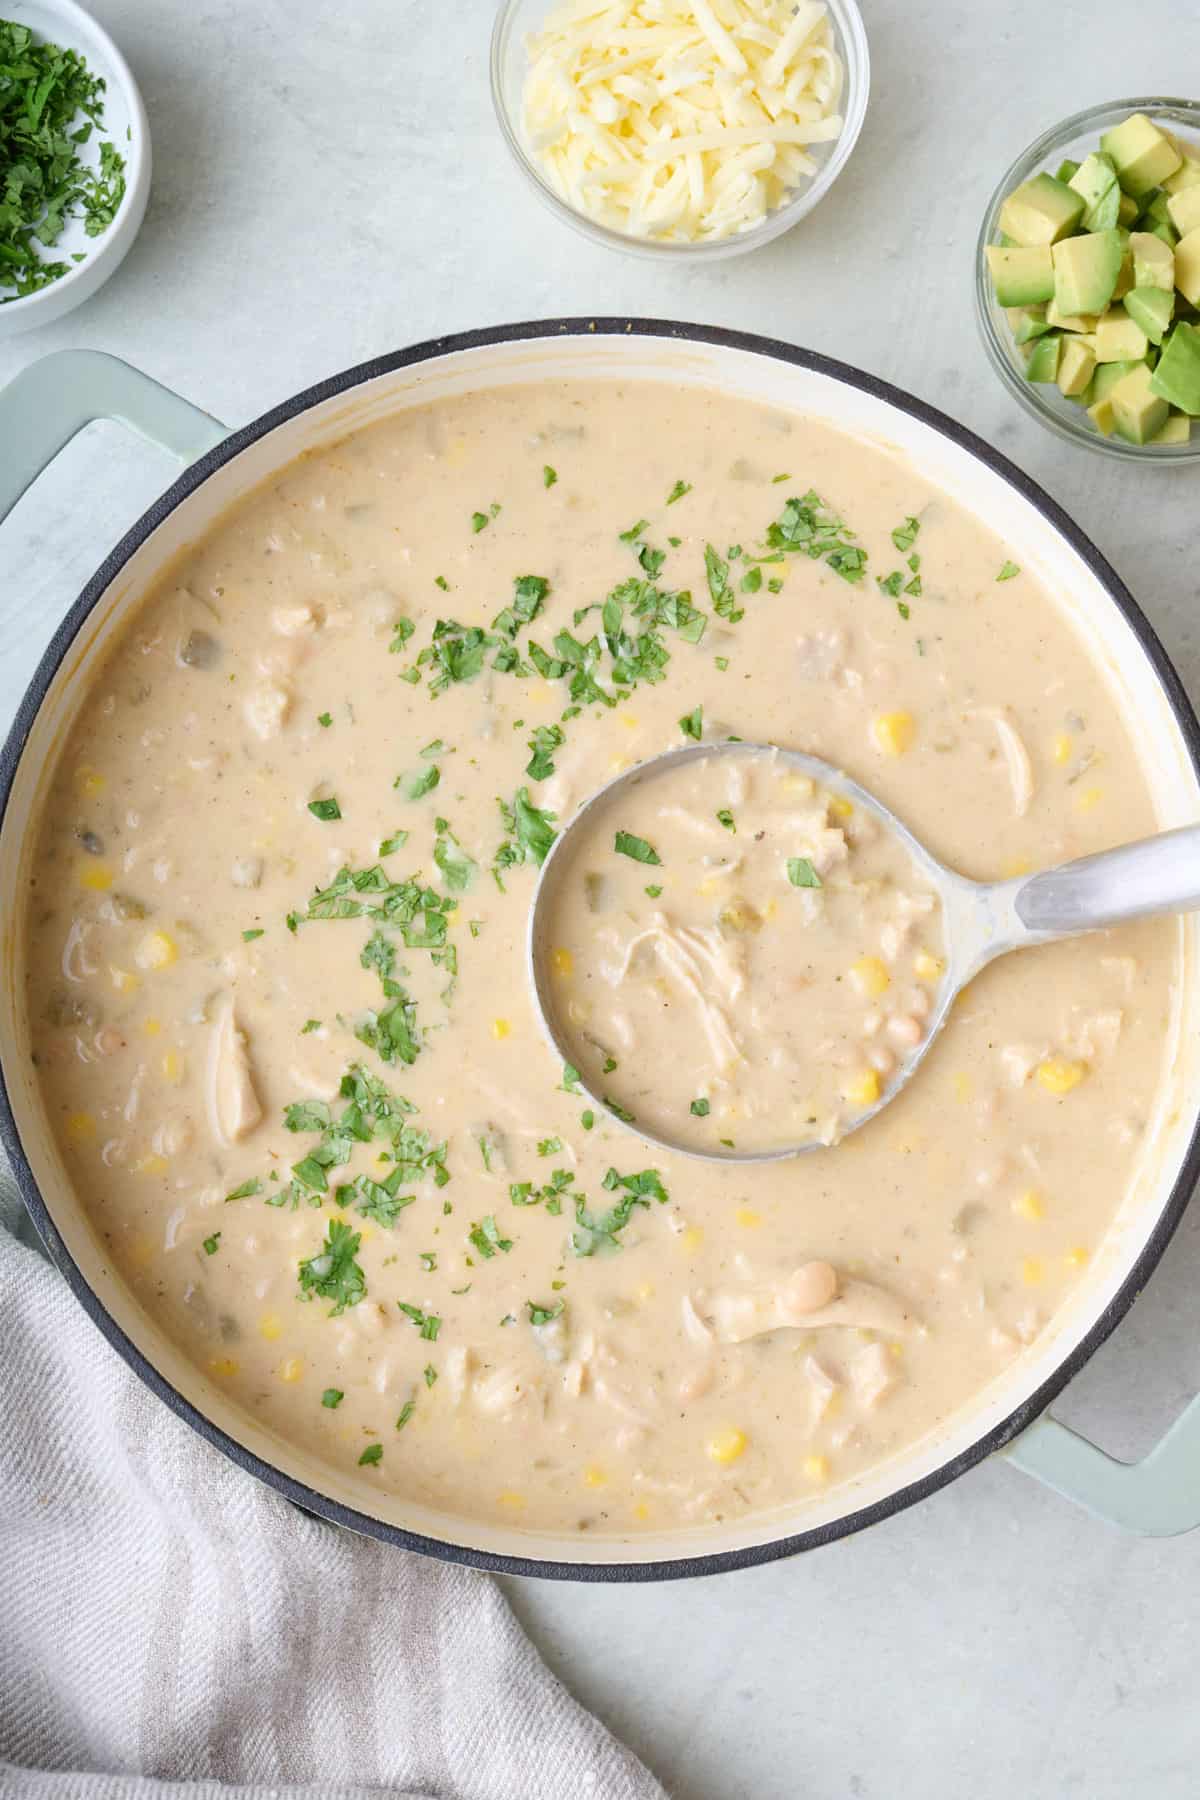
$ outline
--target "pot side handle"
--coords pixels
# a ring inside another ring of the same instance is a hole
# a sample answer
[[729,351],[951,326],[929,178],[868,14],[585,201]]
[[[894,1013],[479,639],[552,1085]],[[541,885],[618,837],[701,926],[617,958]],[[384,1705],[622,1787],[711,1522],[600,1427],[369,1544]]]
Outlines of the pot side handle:
[[46,356],[22,370],[0,393],[0,520],[7,516],[33,481],[83,426],[102,418],[120,422],[189,464],[228,435],[228,427],[117,357],[89,350],[63,350]]
[[1200,1396],[1194,1398],[1150,1452],[1138,1462],[1125,1463],[1113,1458],[1088,1439],[1045,1414],[1000,1453],[1019,1468],[1100,1519],[1140,1535],[1162,1537],[1178,1535],[1200,1526]]

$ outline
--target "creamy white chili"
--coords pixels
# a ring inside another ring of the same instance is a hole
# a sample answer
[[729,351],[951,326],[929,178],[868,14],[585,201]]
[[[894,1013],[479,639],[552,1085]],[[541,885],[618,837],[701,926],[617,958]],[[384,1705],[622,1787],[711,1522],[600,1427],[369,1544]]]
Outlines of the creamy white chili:
[[655,764],[589,809],[551,864],[537,922],[548,1012],[587,1085],[624,1119],[671,1143],[700,1151],[761,1152],[814,1143],[833,1144],[879,1100],[925,1039],[944,965],[938,898],[901,839],[873,814],[771,752],[730,750],[728,731],[697,707],[678,721],[684,736],[726,743],[725,753]]
[[[1005,959],[965,992],[910,1088],[859,1131],[791,1162],[730,1170],[655,1149],[585,1096],[548,1050],[527,990],[522,941],[537,869],[563,820],[613,772],[681,741],[681,722],[817,753],[874,788],[940,859],[987,879],[1086,853],[1154,829],[1152,800],[1112,693],[1051,599],[988,530],[893,456],[814,423],[699,391],[612,384],[517,387],[413,410],[300,461],[217,523],[150,596],[101,669],[50,780],[28,894],[27,983],[39,1080],[70,1176],[133,1294],[217,1386],[265,1424],[363,1482],[457,1514],[591,1533],[657,1530],[775,1508],[862,1474],[969,1404],[1043,1333],[1107,1229],[1142,1155],[1161,1074],[1175,952],[1171,923],[1149,922]],[[893,892],[827,946],[854,995],[852,1048],[830,1051],[839,1084],[921,1029],[939,944],[917,889],[891,870]],[[766,946],[748,911],[812,905],[786,873],[683,916],[674,849],[694,811],[731,811],[737,835],[710,817],[699,855],[746,854],[747,799],[685,794],[660,869],[623,856],[600,873],[667,917]],[[603,1019],[614,1101],[647,1061],[637,949]],[[698,1128],[727,1123],[706,1050],[694,1069],[664,1070],[660,1093]],[[853,877],[854,827],[813,822],[812,848],[788,849],[829,884]],[[666,849],[663,821],[633,813],[621,828]],[[781,932],[770,953],[781,980],[802,980]],[[849,860],[821,862],[824,829],[842,831]],[[580,982],[590,950],[577,932],[571,981]]]

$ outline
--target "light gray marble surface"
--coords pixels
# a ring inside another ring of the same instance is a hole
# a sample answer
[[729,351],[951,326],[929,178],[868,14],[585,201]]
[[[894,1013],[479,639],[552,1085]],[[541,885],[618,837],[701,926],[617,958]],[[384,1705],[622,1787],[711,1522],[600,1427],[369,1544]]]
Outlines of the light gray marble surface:
[[[643,314],[739,325],[829,352],[890,378],[973,425],[1048,487],[1094,537],[1138,595],[1195,693],[1200,694],[1200,471],[1134,471],[1060,444],[1014,408],[985,363],[972,320],[971,246],[989,189],[1020,146],[1070,110],[1133,93],[1200,91],[1200,7],[1175,0],[1011,0],[1004,6],[925,0],[863,0],[876,72],[873,102],[855,158],[826,202],[799,230],[758,254],[704,271],[663,269],[595,249],[554,224],[518,182],[493,128],[485,70],[490,0],[93,0],[140,79],[154,134],[155,186],[143,233],[117,277],[78,314],[0,348],[0,381],[54,347],[85,344],[122,354],[233,425],[328,372],[418,338],[489,322],[575,313]],[[1172,1800],[1200,1792],[1200,1537],[1157,1543],[1121,1538],[1001,1466],[985,1466],[923,1506],[860,1537],[804,1559],[706,1582],[622,1589],[510,1583],[514,1604],[557,1671],[652,1763],[678,1800],[897,1800],[901,1795]],[[105,425],[83,435],[0,531],[0,714],[7,716],[51,628],[83,579],[173,472],[165,458]],[[1200,1216],[1194,1210],[1128,1321],[1078,1380],[1060,1409],[1121,1453],[1144,1447],[1200,1383]]]

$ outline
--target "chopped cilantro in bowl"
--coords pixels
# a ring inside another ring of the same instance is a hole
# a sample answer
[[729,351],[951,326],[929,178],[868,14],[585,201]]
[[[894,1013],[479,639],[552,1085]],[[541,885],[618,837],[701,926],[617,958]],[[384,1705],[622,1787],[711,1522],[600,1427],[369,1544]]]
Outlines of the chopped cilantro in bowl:
[[35,15],[46,31],[0,15],[0,336],[10,335],[62,315],[93,293],[117,267],[135,238],[145,212],[150,180],[149,134],[144,109],[131,73],[117,47],[94,19],[46,0]]

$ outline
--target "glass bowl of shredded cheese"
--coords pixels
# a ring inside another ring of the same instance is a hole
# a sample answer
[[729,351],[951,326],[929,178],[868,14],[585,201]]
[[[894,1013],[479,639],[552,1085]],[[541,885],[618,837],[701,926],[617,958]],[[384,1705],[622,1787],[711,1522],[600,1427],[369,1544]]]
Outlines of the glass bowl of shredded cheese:
[[551,210],[593,241],[642,257],[711,260],[746,252],[779,236],[815,208],[848,160],[864,120],[869,90],[869,56],[865,31],[855,0],[503,0],[492,37],[491,80],[498,121],[513,156]]

